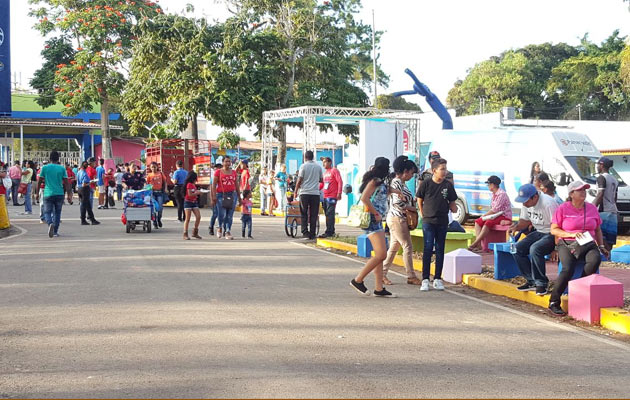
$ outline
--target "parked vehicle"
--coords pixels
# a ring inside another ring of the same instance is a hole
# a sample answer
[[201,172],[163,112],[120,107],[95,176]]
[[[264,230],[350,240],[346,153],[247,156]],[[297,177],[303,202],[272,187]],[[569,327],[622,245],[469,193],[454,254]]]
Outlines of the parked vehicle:
[[[431,143],[430,151],[437,150],[448,162],[448,169],[454,174],[455,186],[458,195],[457,208],[453,218],[462,223],[469,217],[475,217],[483,214],[490,209],[491,193],[484,182],[491,175],[499,176],[502,181],[501,187],[507,192],[512,202],[515,215],[519,215],[520,205],[514,201],[521,185],[530,182],[530,170],[533,162],[537,160],[556,185],[558,195],[563,199],[567,197],[567,185],[574,180],[581,180],[594,186],[588,191],[587,201],[592,201],[596,194],[596,162],[602,155],[586,134],[558,129],[505,127],[491,130],[477,131],[444,131]],[[612,168],[611,172],[619,181],[618,201],[620,232],[630,227],[630,188]]]

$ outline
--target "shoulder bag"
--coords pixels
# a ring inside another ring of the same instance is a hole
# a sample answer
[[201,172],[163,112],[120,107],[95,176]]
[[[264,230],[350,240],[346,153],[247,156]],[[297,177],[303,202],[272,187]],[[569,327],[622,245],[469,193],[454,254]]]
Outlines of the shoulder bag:
[[417,210],[406,210],[405,214],[406,218],[407,225],[409,230],[414,230],[417,228],[419,220],[419,215]]
[[[226,209],[232,209],[234,206],[234,196],[233,192],[227,193],[223,191],[223,195],[222,202],[221,206]],[[222,189],[222,173],[220,169],[219,172],[219,184]]]
[[[576,240],[568,241],[563,238],[560,239],[574,257],[578,258],[582,255],[585,254],[592,249],[597,247],[595,240],[592,241],[581,246]],[[583,231],[585,231],[586,216],[586,212],[587,203],[584,203],[584,210]]]

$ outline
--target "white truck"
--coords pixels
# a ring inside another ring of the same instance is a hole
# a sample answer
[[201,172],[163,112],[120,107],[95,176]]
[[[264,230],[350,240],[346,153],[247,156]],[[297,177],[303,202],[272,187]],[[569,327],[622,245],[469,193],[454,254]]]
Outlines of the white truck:
[[[592,201],[596,194],[596,161],[602,156],[586,134],[561,129],[502,127],[489,130],[477,131],[455,131],[443,130],[432,142],[429,151],[437,150],[448,162],[448,169],[454,174],[455,186],[458,195],[457,206],[458,212],[453,215],[462,224],[467,218],[483,214],[490,209],[491,193],[484,182],[489,176],[495,175],[501,178],[503,187],[510,197],[515,215],[520,211],[520,204],[514,201],[520,186],[530,182],[530,173],[533,162],[537,160],[556,185],[558,195],[564,199],[567,195],[567,185],[573,180],[581,180],[593,186],[588,192],[587,201]],[[618,202],[619,214],[619,233],[624,232],[630,225],[630,189],[613,169],[611,173],[619,180]]]

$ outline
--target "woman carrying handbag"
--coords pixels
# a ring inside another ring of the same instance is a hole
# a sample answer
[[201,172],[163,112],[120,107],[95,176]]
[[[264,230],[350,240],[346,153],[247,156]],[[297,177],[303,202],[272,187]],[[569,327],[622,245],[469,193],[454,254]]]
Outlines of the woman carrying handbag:
[[212,195],[213,203],[217,204],[219,211],[219,229],[217,232],[217,238],[225,237],[228,240],[233,240],[231,232],[234,211],[237,202],[241,206],[240,192],[237,183],[237,174],[231,167],[231,160],[229,156],[223,156],[223,168],[216,170],[214,177],[212,188]]
[[551,312],[557,315],[565,315],[560,305],[561,296],[565,291],[579,261],[585,262],[583,277],[595,273],[601,264],[601,253],[608,257],[609,253],[604,245],[601,227],[602,221],[595,206],[586,202],[586,190],[591,186],[580,181],[574,181],[568,186],[569,196],[566,202],[561,205],[556,209],[551,226],[551,234],[556,237],[558,255],[563,267],[554,285],[549,305]]
[[[387,253],[387,257],[383,263],[383,284],[390,285],[393,283],[388,279],[387,274],[401,245],[403,249],[403,255],[407,276],[407,284],[420,285],[421,281],[417,276],[413,268],[412,249],[412,244],[410,230],[415,229],[418,221],[418,217],[417,210],[414,203],[414,197],[410,190],[406,186],[405,182],[409,181],[418,171],[416,164],[405,156],[400,156],[394,160],[393,165],[395,176],[392,180],[390,186],[390,205],[386,221],[390,231],[390,245]],[[414,225],[409,227],[409,222]]]

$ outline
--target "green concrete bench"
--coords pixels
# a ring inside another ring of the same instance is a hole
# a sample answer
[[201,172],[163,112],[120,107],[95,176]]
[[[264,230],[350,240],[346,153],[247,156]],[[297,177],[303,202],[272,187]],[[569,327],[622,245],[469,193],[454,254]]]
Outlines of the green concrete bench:
[[[472,242],[474,235],[473,233],[448,232],[447,235],[445,245],[445,253],[447,253],[457,249],[464,248],[468,248]],[[412,240],[413,251],[418,252],[423,252],[424,246],[423,233],[422,229],[416,229],[410,232]]]

